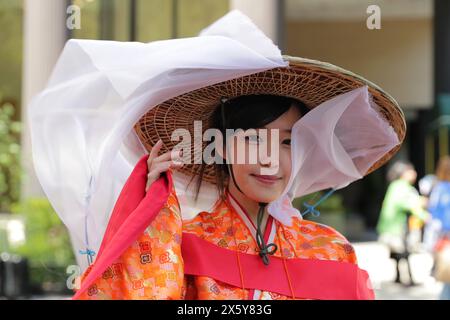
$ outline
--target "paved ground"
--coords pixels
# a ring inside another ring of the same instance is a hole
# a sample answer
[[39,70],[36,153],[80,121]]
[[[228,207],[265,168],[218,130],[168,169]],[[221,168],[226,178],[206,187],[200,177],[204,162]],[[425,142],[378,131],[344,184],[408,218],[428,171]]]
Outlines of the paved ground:
[[[389,259],[389,252],[384,246],[376,242],[364,242],[362,243],[353,243],[358,259],[359,266],[369,273],[375,292],[377,299],[386,300],[419,300],[438,299],[442,287],[441,283],[437,282],[430,276],[430,272],[432,265],[432,259],[430,255],[426,253],[414,254],[410,256],[414,281],[420,285],[409,287],[399,284],[394,283],[395,275],[395,264],[393,260]],[[403,279],[407,283],[409,278]],[[406,276],[406,270],[403,268],[404,272]],[[404,263],[402,267],[405,267]]]

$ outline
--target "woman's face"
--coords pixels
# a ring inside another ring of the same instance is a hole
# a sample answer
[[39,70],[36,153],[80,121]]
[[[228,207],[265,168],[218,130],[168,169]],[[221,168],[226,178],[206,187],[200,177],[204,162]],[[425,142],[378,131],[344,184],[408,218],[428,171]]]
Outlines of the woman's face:
[[[256,202],[261,202],[268,203],[277,199],[282,193],[289,181],[292,163],[291,160],[291,130],[296,121],[301,118],[301,113],[295,106],[291,106],[291,108],[274,121],[261,128],[245,131],[245,135],[238,135],[242,138],[235,139],[234,148],[234,162],[232,166],[234,177],[241,191],[250,199]],[[245,161],[238,162],[237,153],[237,148],[245,148]],[[266,129],[266,135],[265,137],[261,129]],[[256,161],[249,161],[252,155]],[[234,184],[231,178],[229,183]]]

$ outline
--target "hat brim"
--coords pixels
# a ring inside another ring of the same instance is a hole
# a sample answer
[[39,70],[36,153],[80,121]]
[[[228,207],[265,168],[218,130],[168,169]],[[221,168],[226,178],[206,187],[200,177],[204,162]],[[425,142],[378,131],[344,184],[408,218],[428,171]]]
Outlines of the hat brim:
[[[213,112],[219,104],[222,97],[232,98],[243,95],[262,94],[271,94],[291,97],[302,101],[308,108],[312,109],[324,102],[336,96],[366,85],[374,101],[379,107],[378,113],[392,126],[398,137],[399,143],[369,168],[365,174],[369,174],[383,165],[399,150],[406,134],[406,125],[404,115],[396,100],[377,85],[349,71],[329,63],[297,57],[283,56],[285,60],[289,62],[289,66],[284,68],[276,68],[226,81],[192,91],[170,99],[156,106],[139,119],[134,128],[141,142],[149,153],[154,144],[160,139],[164,142],[161,152],[167,152],[180,142],[170,140],[173,131],[181,128],[189,130],[191,137],[194,137],[194,121],[202,121],[202,132],[195,133],[201,135],[209,128],[208,123]],[[216,183],[214,165],[206,165],[202,179],[212,183]],[[198,175],[200,168],[200,164],[185,164],[179,171],[188,175]],[[196,150],[191,146],[191,159],[202,158],[201,150]],[[203,147],[207,146],[207,142],[203,142]]]

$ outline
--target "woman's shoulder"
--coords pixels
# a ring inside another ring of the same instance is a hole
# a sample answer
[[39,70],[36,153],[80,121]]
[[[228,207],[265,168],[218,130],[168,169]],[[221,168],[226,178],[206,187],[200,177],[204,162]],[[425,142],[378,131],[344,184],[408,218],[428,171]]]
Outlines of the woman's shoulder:
[[335,257],[337,260],[346,262],[357,263],[355,251],[353,246],[344,235],[331,226],[305,219],[293,218],[293,227],[296,232],[299,242],[307,244],[303,246],[313,249],[326,252]]
[[223,202],[217,201],[215,205],[209,210],[205,210],[196,212],[193,216],[183,220],[183,225],[185,229],[194,228],[200,227],[204,229],[206,228],[210,229],[219,226],[223,226],[226,221],[224,220],[230,220],[231,218],[229,214],[229,210]]
[[320,236],[328,236],[348,242],[348,240],[338,231],[334,228],[330,226],[317,222],[310,220],[305,219],[301,219],[294,216],[292,225],[296,228],[300,230],[300,232],[305,232],[309,234],[314,234]]

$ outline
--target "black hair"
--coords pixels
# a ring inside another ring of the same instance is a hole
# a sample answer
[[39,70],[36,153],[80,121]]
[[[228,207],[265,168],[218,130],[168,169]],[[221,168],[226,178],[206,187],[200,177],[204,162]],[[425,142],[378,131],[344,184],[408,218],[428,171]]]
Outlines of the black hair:
[[404,160],[398,160],[390,166],[387,172],[387,176],[386,176],[388,181],[391,182],[400,178],[405,172],[414,168],[413,164],[411,162]]
[[[293,106],[297,108],[303,117],[310,109],[301,101],[290,97],[266,94],[259,95],[245,95],[230,99],[223,102],[223,111],[224,113],[222,117],[222,104],[219,104],[213,112],[209,122],[209,128],[220,129],[226,145],[226,129],[231,129],[235,130],[239,129],[246,130],[253,128],[260,128],[274,121],[287,111]],[[229,175],[226,164],[222,164],[214,163],[214,167],[216,182],[220,197],[224,198],[224,190],[226,186],[226,181]],[[196,188],[196,195],[195,199],[197,199],[206,165],[203,161],[198,176]],[[223,116],[227,124],[223,124]]]

